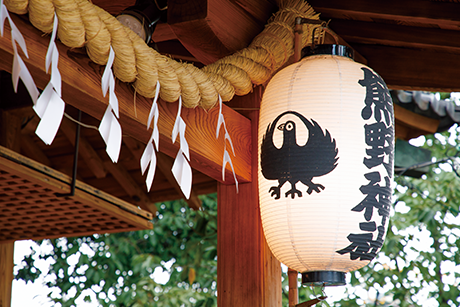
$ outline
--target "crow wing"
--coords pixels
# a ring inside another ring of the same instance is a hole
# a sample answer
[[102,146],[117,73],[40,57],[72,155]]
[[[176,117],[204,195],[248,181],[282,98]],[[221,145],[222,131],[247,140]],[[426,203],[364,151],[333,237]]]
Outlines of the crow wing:
[[[271,180],[276,180],[286,176],[286,172],[290,172],[290,155],[297,157],[301,157],[302,160],[297,164],[295,174],[290,174],[289,177],[297,177],[292,179],[296,181],[306,178],[311,178],[324,175],[334,170],[337,165],[338,156],[338,151],[335,140],[331,136],[329,132],[324,133],[318,123],[313,120],[311,122],[300,113],[293,111],[286,111],[281,114],[271,123],[267,127],[266,132],[263,137],[261,147],[261,171],[265,178]],[[302,146],[295,145],[294,148],[276,148],[273,142],[273,134],[278,122],[280,118],[287,114],[293,114],[303,121],[309,132],[309,137],[307,143]]]
[[301,153],[304,159],[304,160],[300,167],[305,177],[310,178],[324,175],[334,170],[337,165],[338,155],[338,150],[336,146],[336,141],[331,136],[328,130],[323,131],[323,130],[316,121],[312,120],[310,121],[302,115],[294,111],[290,111],[301,119],[308,129],[309,133],[309,137],[307,143],[298,149]]

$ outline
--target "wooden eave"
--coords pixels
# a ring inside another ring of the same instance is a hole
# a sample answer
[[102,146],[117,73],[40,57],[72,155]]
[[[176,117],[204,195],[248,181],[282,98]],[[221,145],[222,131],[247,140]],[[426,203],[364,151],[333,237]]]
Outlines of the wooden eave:
[[[363,0],[340,1],[330,0],[311,0],[310,4],[323,20],[331,20],[329,27],[340,36],[341,41],[350,45],[359,55],[358,61],[365,62],[382,76],[391,89],[405,89],[451,91],[460,91],[457,75],[460,70],[460,46],[456,37],[460,35],[459,26],[455,13],[460,7],[459,3],[423,0],[386,1],[384,5],[376,5]],[[254,36],[260,32],[267,20],[277,9],[276,1],[248,1],[235,3],[224,0],[190,1],[170,1],[168,3],[168,22],[159,22],[152,38],[160,52],[179,60],[192,62],[200,67],[234,52],[248,45]],[[160,103],[160,147],[163,169],[158,169],[152,193],[147,194],[137,161],[151,132],[146,129],[146,122],[152,100],[135,94],[131,85],[117,81],[116,93],[120,103],[120,122],[125,136],[122,149],[122,162],[112,167],[104,153],[103,146],[96,134],[87,133],[89,141],[83,141],[82,157],[93,172],[85,180],[115,193],[121,184],[126,190],[118,195],[123,199],[145,207],[155,202],[183,197],[165,165],[171,164],[178,150],[178,143],[171,143],[171,133],[177,110],[177,104]],[[227,164],[224,181],[221,173],[223,158],[224,140],[222,135],[216,140],[217,108],[209,110],[182,108],[182,115],[187,124],[186,137],[191,149],[191,164],[194,171],[194,187],[191,195],[196,201],[196,195],[216,191],[216,182],[233,183],[233,174]],[[83,111],[88,120],[97,126],[107,106],[108,99],[103,97],[100,88],[100,79],[104,67],[91,62],[83,49],[69,49],[58,42],[60,57],[59,65],[63,80],[63,98],[72,113],[72,107]],[[232,157],[238,181],[242,183],[251,181],[251,121],[245,117],[245,110],[257,109],[257,104],[248,105],[246,100],[241,97],[236,97],[222,108],[236,154]],[[44,58],[50,39],[31,26],[26,17],[11,15],[25,37],[30,55],[30,59],[24,59],[38,87],[43,88],[50,79],[44,68]],[[69,162],[61,162],[33,137],[33,130],[29,127],[28,133],[22,133],[24,139],[22,152],[31,155],[39,161],[60,166],[69,169]],[[12,51],[7,22],[4,37],[0,39],[0,69],[10,72],[12,67]],[[132,0],[94,0],[95,4],[115,15],[136,2]],[[57,138],[58,142],[64,135],[67,142],[71,141],[75,126],[65,120]],[[416,135],[405,127],[404,135]],[[69,150],[64,156],[70,157],[73,151]],[[25,110],[7,112],[17,114]]]

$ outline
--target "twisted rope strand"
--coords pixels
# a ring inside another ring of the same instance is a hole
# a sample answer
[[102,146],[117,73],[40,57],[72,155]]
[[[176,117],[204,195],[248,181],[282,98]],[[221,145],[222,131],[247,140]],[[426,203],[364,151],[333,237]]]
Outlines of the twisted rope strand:
[[[148,98],[154,98],[157,80],[160,82],[160,97],[167,102],[176,102],[181,95],[184,107],[193,108],[198,106],[207,109],[216,105],[219,94],[223,101],[229,101],[235,95],[245,95],[252,91],[253,86],[266,83],[271,77],[293,54],[294,44],[293,28],[296,17],[315,19],[320,18],[304,0],[284,0],[280,5],[280,10],[271,17],[264,30],[252,42],[250,46],[200,69],[190,64],[180,63],[160,54],[151,48],[133,32],[121,24],[116,18],[87,0],[4,0],[7,10],[17,14],[29,14],[29,19],[34,26],[45,33],[52,33],[54,13],[58,18],[58,37],[67,47],[74,48],[85,46],[90,59],[101,66],[107,63],[110,46],[115,50],[115,57],[113,68],[115,76],[121,81],[132,83],[137,93]],[[311,43],[312,27],[304,26],[303,46]]]

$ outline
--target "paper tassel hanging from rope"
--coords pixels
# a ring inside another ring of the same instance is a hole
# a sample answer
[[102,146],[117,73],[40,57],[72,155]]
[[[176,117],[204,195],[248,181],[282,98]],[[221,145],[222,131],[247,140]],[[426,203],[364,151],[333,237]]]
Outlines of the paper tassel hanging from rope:
[[121,127],[117,119],[119,116],[118,100],[115,93],[115,81],[112,70],[111,68],[114,60],[115,54],[111,47],[108,61],[101,80],[101,85],[104,98],[109,92],[109,103],[105,113],[101,121],[98,129],[106,145],[106,152],[115,164],[118,160],[121,148],[122,136]]

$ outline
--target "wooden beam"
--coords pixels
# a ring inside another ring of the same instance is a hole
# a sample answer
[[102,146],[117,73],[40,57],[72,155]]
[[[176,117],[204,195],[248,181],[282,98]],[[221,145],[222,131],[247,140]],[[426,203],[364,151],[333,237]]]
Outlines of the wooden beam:
[[[237,193],[236,186],[218,184],[218,273],[217,277],[218,307],[252,307],[257,306],[264,307],[281,306],[281,269],[280,264],[274,257],[270,251],[264,237],[260,217],[257,178],[257,143],[252,146],[253,157],[252,155],[253,182],[240,184]],[[259,111],[248,111],[248,115],[252,120],[252,130],[254,138],[256,138]],[[244,97],[250,100],[261,102],[260,91],[256,92]],[[248,101],[248,105],[252,105],[252,101]]]
[[110,161],[105,161],[104,164],[105,168],[110,172],[115,179],[120,185],[128,194],[131,198],[131,203],[136,205],[140,207],[145,210],[152,212],[154,214],[156,213],[157,209],[155,205],[149,198],[145,191],[138,185],[132,177],[127,170],[122,167],[121,164],[115,164]]
[[353,47],[357,49],[368,61],[368,66],[375,70],[383,78],[390,89],[419,90],[449,92],[456,92],[460,91],[460,82],[458,78],[458,73],[460,70],[460,55],[451,53],[433,50],[425,50],[386,46],[382,46],[359,44],[353,44]]
[[170,0],[168,3],[168,22],[179,40],[186,48],[193,55],[201,62],[206,65],[212,63],[225,56],[233,53],[248,46],[254,37],[262,31],[265,24],[268,19],[274,11],[275,7],[272,2],[267,0],[255,1],[249,1],[244,5],[239,2],[224,0],[191,0],[187,1],[177,0]]
[[115,1],[111,0],[92,0],[91,2],[96,5],[102,8],[106,11],[115,16],[119,14],[122,11],[136,4],[136,0],[119,0]]
[[20,145],[20,138],[21,118],[12,114],[11,112],[0,110],[0,145],[7,147],[16,151],[19,151]]
[[[64,101],[80,110],[97,119],[101,119],[108,105],[108,97],[103,97],[100,85],[100,80],[104,67],[92,63],[87,56],[79,52],[74,52],[70,49],[57,42],[60,55],[59,66],[63,81],[62,90]],[[207,111],[199,108],[191,109],[182,108],[182,117],[187,125],[186,136],[190,149],[191,167],[217,180],[222,182],[222,167],[224,147],[224,141],[223,136],[216,141],[215,134],[219,109],[215,108]],[[130,135],[145,143],[150,139],[151,131],[146,131],[146,124],[152,100],[140,96],[136,97],[136,113],[133,104],[135,94],[131,86],[117,81],[116,92],[120,107],[120,121],[124,134]],[[247,182],[251,180],[250,153],[251,136],[250,127],[250,121],[224,105],[223,112],[235,150],[234,165],[237,177],[240,182]],[[29,59],[23,58],[39,89],[44,88],[49,81],[49,76],[45,72],[45,57],[49,42],[49,37],[44,36],[27,22],[13,14],[11,14],[16,25],[24,36],[28,47]],[[160,141],[160,150],[170,156],[175,157],[179,148],[178,142],[172,145],[171,134],[176,116],[178,105],[160,101],[159,106],[160,119],[159,123]],[[0,40],[0,69],[11,72],[13,51],[11,41],[9,24],[5,22],[5,30],[4,35]],[[226,170],[226,183],[232,183],[233,174],[228,164]]]
[[27,156],[40,163],[48,166],[52,166],[51,162],[48,158],[47,156],[28,134],[22,134],[21,137],[21,152],[22,152]]
[[431,134],[435,133],[438,129],[439,125],[439,120],[423,116],[410,111],[398,105],[394,104],[395,126],[395,131],[396,137],[406,140],[417,137],[421,135]]
[[331,20],[330,27],[335,30],[344,39],[349,43],[358,43],[374,45],[385,45],[397,47],[419,48],[428,49],[434,49],[442,51],[460,53],[460,31],[435,28],[408,26],[393,24],[346,20]]
[[[85,138],[84,136],[80,135],[79,144],[79,153],[84,160],[86,164],[93,174],[98,178],[103,178],[107,175],[107,171],[105,168],[102,160],[97,153]],[[75,139],[77,124],[68,119],[64,117],[61,123],[60,129],[64,134],[73,146],[75,146]]]
[[177,40],[177,36],[171,28],[169,24],[165,23],[160,23],[156,25],[156,26],[152,36],[152,41],[157,43],[172,40]]
[[377,5],[373,2],[364,0],[352,0],[348,1],[334,0],[308,0],[316,12],[321,13],[321,19],[349,19],[367,21],[379,20],[396,21],[397,23],[416,24],[424,24],[429,27],[436,25],[444,29],[458,29],[460,22],[458,18],[458,3],[441,1],[398,0],[388,0],[382,5]]
[[155,44],[159,53],[168,57],[170,57],[178,61],[182,61],[190,63],[196,63],[201,66],[202,66],[196,58],[177,40],[173,40],[169,41],[159,42]]

